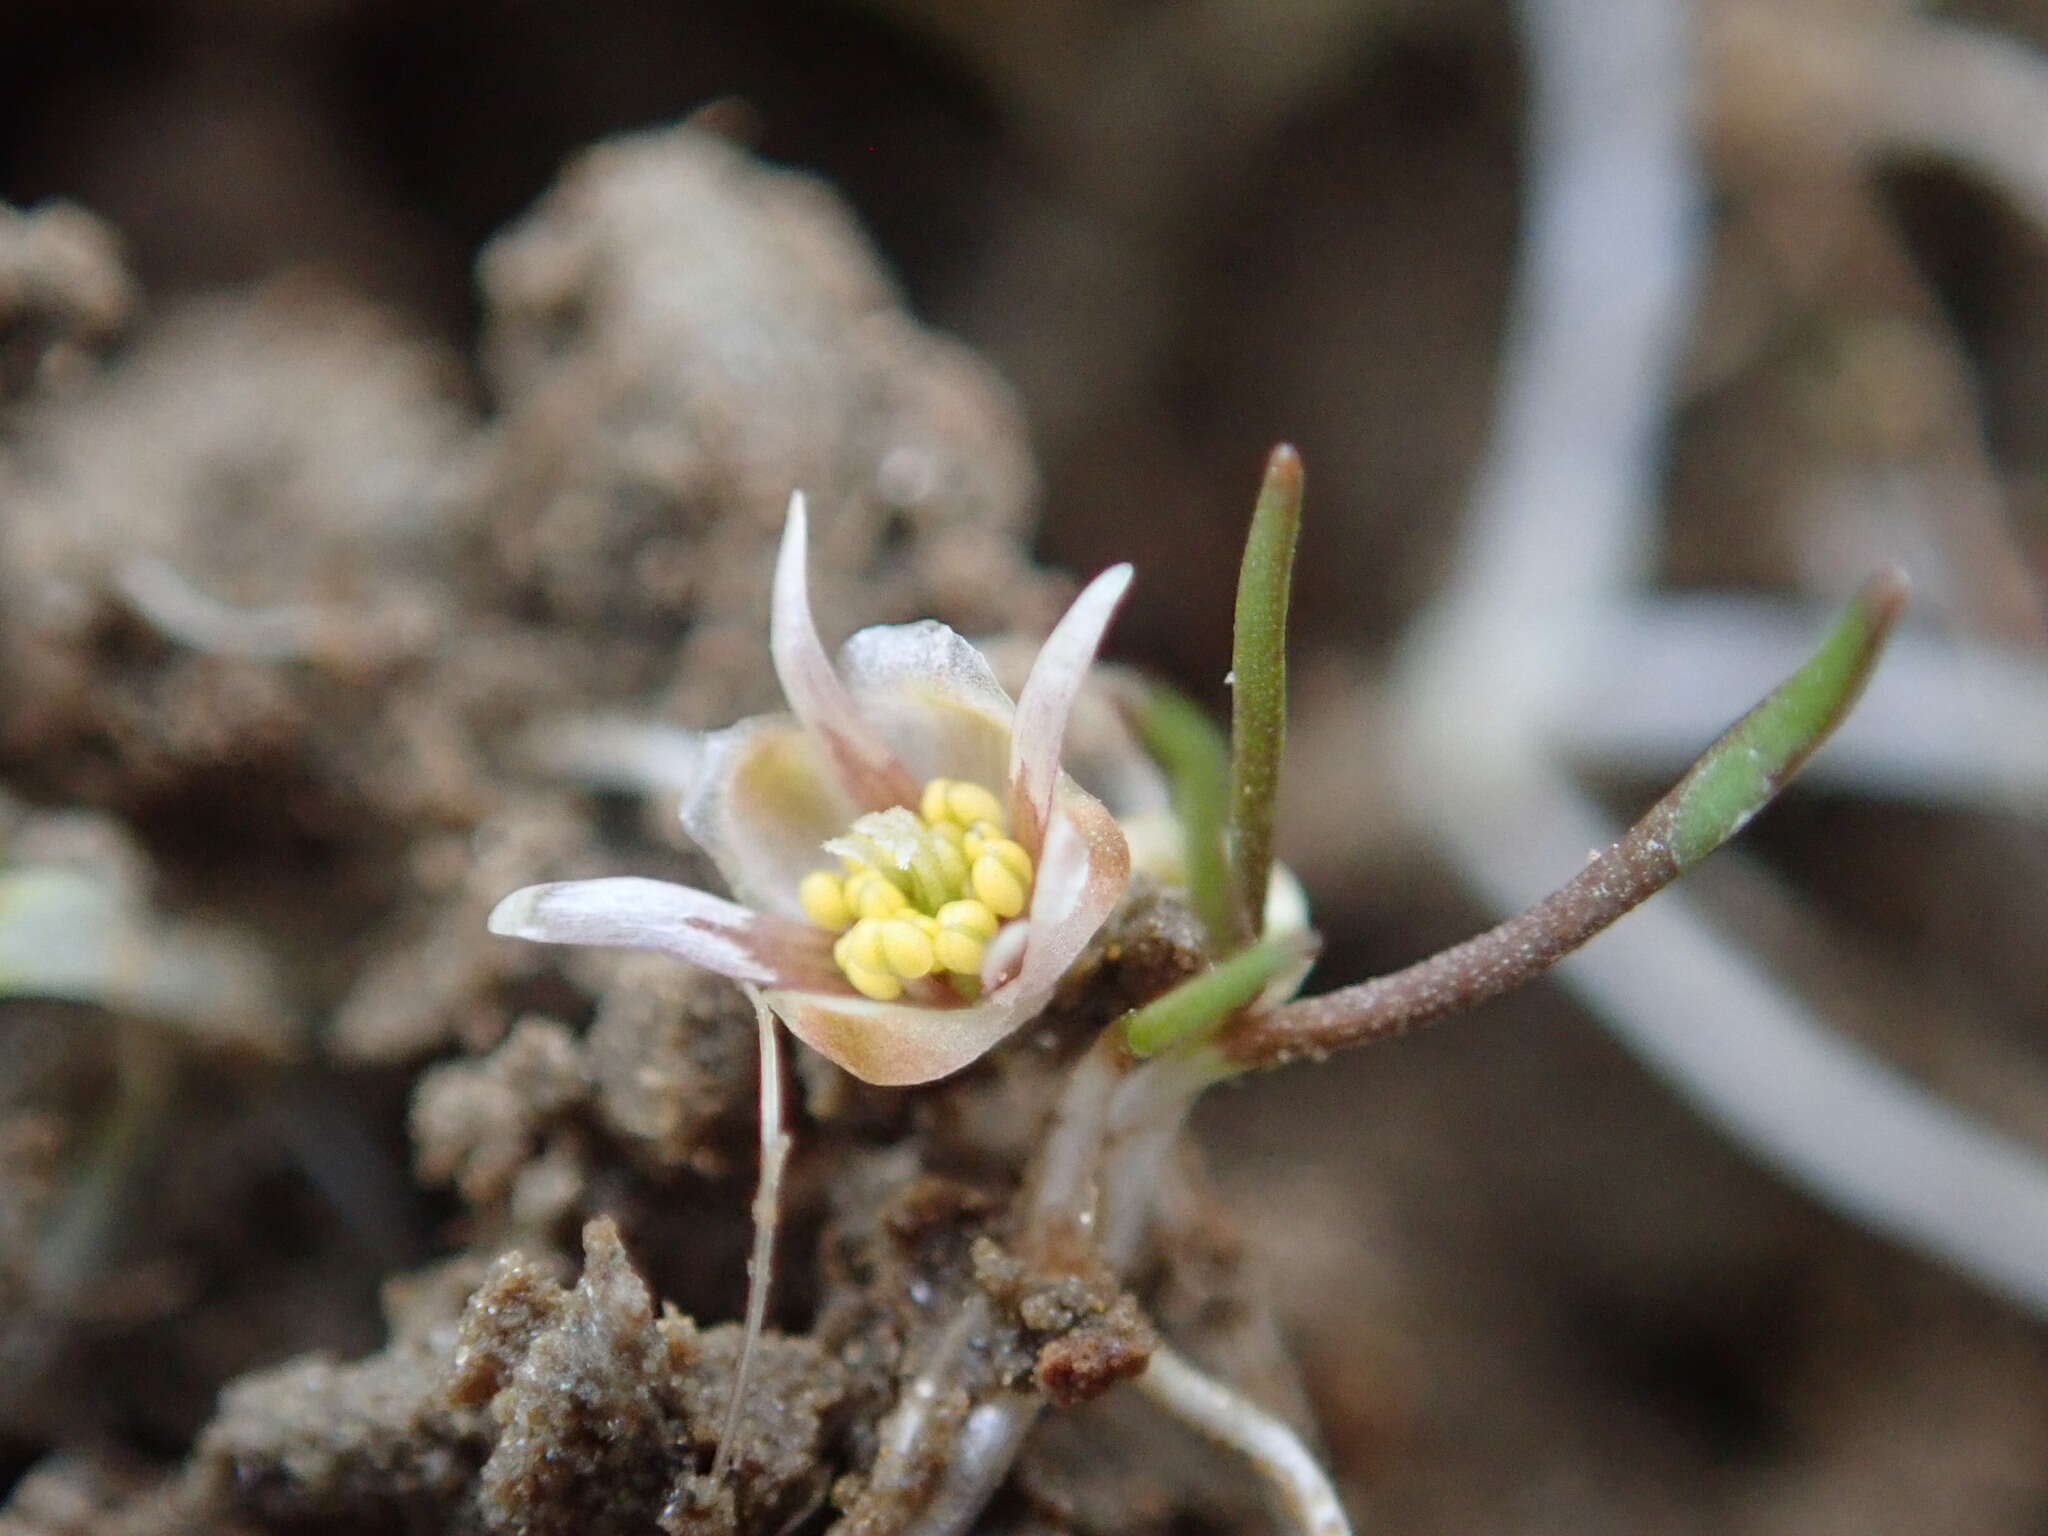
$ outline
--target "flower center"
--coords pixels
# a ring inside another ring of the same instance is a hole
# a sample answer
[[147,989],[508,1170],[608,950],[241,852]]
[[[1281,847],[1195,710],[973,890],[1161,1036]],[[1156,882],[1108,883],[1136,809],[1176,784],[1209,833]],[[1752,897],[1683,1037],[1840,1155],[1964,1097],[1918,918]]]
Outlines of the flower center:
[[989,789],[963,780],[933,779],[924,787],[917,812],[901,806],[860,816],[846,834],[823,845],[840,860],[841,870],[820,869],[804,877],[797,892],[804,911],[817,925],[840,935],[832,952],[844,976],[861,994],[890,1002],[903,994],[907,982],[938,975],[964,998],[976,994],[986,947],[1003,921],[1023,914],[1029,905],[1034,875],[1032,860],[1022,845],[1009,838],[1002,804]]

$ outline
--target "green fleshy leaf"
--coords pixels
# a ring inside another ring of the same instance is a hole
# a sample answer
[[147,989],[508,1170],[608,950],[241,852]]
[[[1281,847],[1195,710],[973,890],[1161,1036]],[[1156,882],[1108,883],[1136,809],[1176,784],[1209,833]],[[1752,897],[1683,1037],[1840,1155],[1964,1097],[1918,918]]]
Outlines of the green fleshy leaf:
[[1142,742],[1167,776],[1175,815],[1182,832],[1189,902],[1203,925],[1214,953],[1226,954],[1242,947],[1251,935],[1236,902],[1225,841],[1231,783],[1229,747],[1221,731],[1201,707],[1169,686],[1149,684],[1136,723]]
[[1286,633],[1293,564],[1299,535],[1304,473],[1297,451],[1283,443],[1270,454],[1246,545],[1235,608],[1229,849],[1234,868],[1235,898],[1249,928],[1255,928],[1263,910],[1272,861],[1274,813],[1285,741],[1287,700]]
[[1143,1057],[1205,1038],[1251,1002],[1273,978],[1308,958],[1314,942],[1304,933],[1261,940],[1129,1014],[1123,1024],[1125,1043],[1134,1054]]
[[1844,717],[1862,690],[1905,600],[1904,576],[1893,572],[1871,581],[1847,606],[1812,658],[1716,741],[1669,797],[1668,847],[1680,871],[1691,866],[1741,829],[1783,786]]

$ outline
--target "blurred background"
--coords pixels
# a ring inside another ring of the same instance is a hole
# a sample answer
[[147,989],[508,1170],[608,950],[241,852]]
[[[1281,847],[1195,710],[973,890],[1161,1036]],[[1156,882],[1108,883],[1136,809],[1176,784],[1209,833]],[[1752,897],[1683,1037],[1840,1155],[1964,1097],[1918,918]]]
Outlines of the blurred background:
[[[1390,970],[1497,918],[1503,888],[1418,791],[1412,658],[1446,627],[1518,649],[1456,701],[1472,720],[1524,715],[1516,667],[1542,675],[1544,717],[1509,741],[1625,820],[1782,669],[1783,651],[1876,565],[1904,562],[1919,598],[1912,680],[1838,772],[1794,793],[1698,882],[1695,906],[1822,1026],[2000,1138],[2011,1197],[1978,1225],[2048,1217],[2048,1015],[2042,582],[2048,532],[2048,8],[1874,1],[1088,0],[700,4],[677,0],[12,0],[0,9],[0,200],[21,212],[0,258],[1,783],[21,850],[87,843],[157,914],[257,944],[307,1028],[273,1077],[221,1066],[238,1129],[224,1140],[173,1127],[146,1161],[200,1207],[231,1191],[281,1213],[256,1244],[219,1209],[153,1241],[103,1220],[80,1274],[128,1257],[129,1281],[72,1316],[20,1280],[34,1389],[0,1425],[0,1479],[88,1449],[138,1488],[185,1455],[224,1379],[311,1348],[375,1349],[377,1281],[436,1252],[459,1204],[408,1182],[405,1106],[423,1064],[491,1046],[517,1008],[470,938],[479,901],[588,839],[655,838],[616,804],[563,832],[477,764],[535,714],[629,702],[691,726],[755,705],[761,550],[792,473],[845,514],[829,626],[928,611],[982,629],[1041,625],[1073,574],[1130,558],[1141,573],[1112,649],[1222,709],[1236,554],[1266,448],[1297,443],[1310,488],[1296,609],[1295,749],[1283,836],[1328,942],[1316,986]],[[1967,1213],[1933,1239],[1871,1231],[1866,1194],[1725,1134],[1562,988],[1542,987],[1419,1037],[1223,1093],[1201,1119],[1219,1185],[1273,1291],[1346,1496],[1381,1531],[2048,1533],[2048,1280],[2042,1230],[1974,1258],[1971,1179],[1946,1163],[1914,1200]],[[162,1042],[75,1049],[70,1013],[14,1004],[7,1035],[8,1231],[44,1230],[101,1117]],[[1634,421],[1580,510],[1536,512],[1562,585],[1486,584],[1485,508],[1522,505],[1500,403],[1519,366],[1530,400]],[[684,120],[808,181],[733,206],[593,144]],[[397,1170],[316,1199],[279,1123],[356,1145],[309,1163]],[[1538,191],[1562,163],[1556,246],[1604,258],[1531,277]],[[671,320],[709,363],[648,361]],[[1653,978],[1713,1013],[1712,984],[1670,969]],[[358,1211],[371,1238],[334,1238],[322,1198]],[[1563,600],[1580,537],[1593,591]]]

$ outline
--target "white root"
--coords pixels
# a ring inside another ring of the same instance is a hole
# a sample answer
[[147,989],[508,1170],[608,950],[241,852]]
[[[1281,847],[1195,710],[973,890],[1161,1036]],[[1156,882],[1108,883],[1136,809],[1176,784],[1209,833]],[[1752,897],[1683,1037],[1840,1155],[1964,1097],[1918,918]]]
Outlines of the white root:
[[1288,1528],[1301,1536],[1351,1536],[1352,1528],[1334,1488],[1313,1453],[1289,1425],[1226,1384],[1206,1375],[1164,1343],[1155,1348],[1148,1370],[1135,1381],[1138,1388],[1159,1407],[1214,1442],[1242,1455],[1267,1483],[1288,1520]]

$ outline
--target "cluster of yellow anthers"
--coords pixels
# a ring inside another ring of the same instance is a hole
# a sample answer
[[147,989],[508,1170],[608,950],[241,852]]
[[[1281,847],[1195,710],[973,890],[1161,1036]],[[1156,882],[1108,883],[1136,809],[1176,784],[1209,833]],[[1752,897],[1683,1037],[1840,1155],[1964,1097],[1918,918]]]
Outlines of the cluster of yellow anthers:
[[901,806],[860,816],[847,834],[824,845],[841,860],[842,871],[817,870],[802,879],[798,892],[804,910],[817,925],[841,935],[832,950],[840,970],[860,993],[879,1002],[902,997],[907,983],[936,974],[945,977],[962,997],[976,994],[986,947],[1003,921],[1023,914],[1030,901],[1034,871],[1026,848],[1008,837],[1004,809],[993,792],[976,783],[938,778],[925,785],[917,812]]

